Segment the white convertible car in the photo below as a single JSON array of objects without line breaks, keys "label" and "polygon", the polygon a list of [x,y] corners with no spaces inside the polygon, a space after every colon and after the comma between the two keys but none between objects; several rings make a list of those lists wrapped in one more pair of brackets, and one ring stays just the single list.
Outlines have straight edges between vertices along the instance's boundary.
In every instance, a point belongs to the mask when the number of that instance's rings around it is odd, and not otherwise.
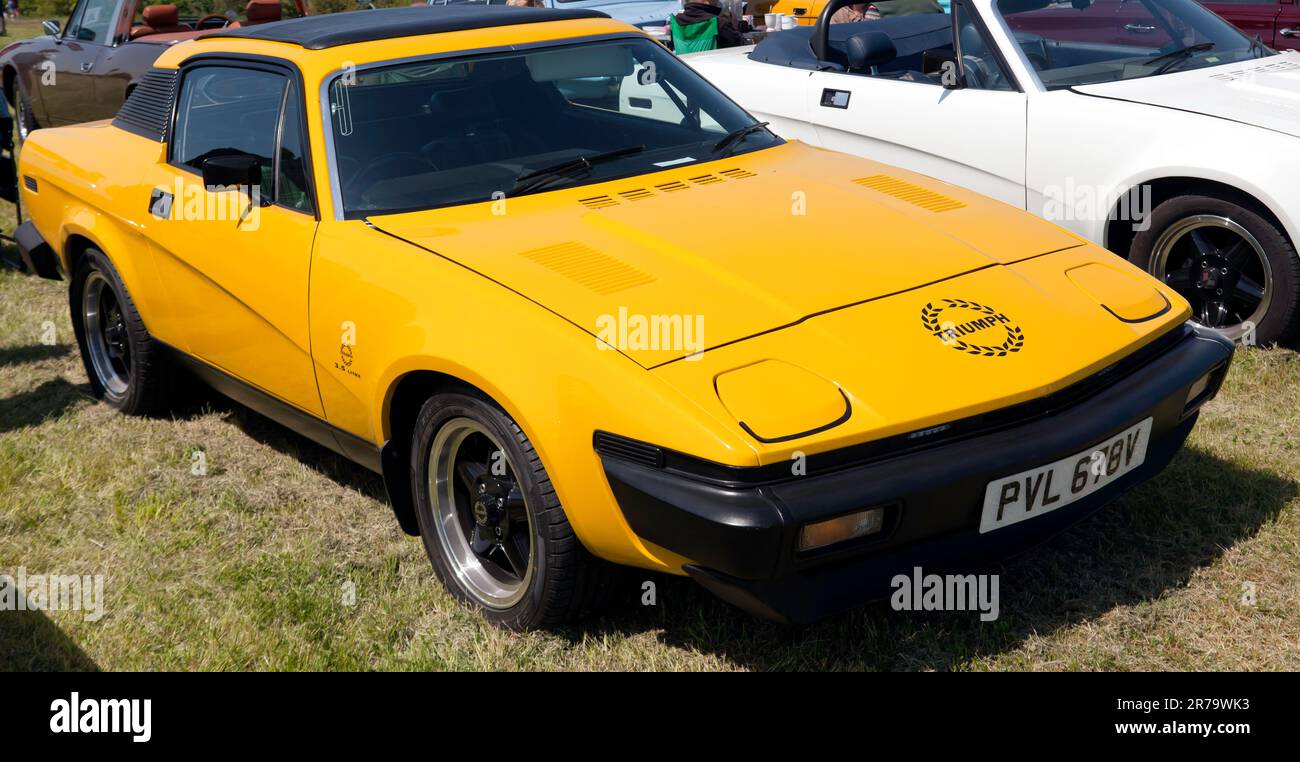
[{"label": "white convertible car", "polygon": [[1300,54],[1273,52],[1190,0],[957,0],[951,14],[927,14],[832,26],[828,16],[850,0],[831,0],[815,25],[772,34],[756,46],[699,53],[684,59],[782,136],[906,167],[1026,208],[1112,250],[1163,279],[1192,302],[1199,321],[1235,337],[1266,343],[1285,337],[1300,324],[1300,264],[1294,244],[1300,234]]}]

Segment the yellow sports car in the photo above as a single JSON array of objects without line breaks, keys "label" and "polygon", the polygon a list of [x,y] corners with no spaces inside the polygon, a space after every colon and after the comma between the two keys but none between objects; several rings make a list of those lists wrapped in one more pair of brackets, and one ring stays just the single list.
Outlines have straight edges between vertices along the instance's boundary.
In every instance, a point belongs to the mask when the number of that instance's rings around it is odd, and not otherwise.
[{"label": "yellow sports car", "polygon": [[69,280],[73,322],[94,393],[126,414],[162,410],[183,368],[229,396],[382,474],[401,527],[421,537],[441,581],[494,622],[515,628],[557,625],[597,604],[616,564],[691,576],[724,599],[772,619],[807,621],[877,597],[892,574],[916,566],[961,568],[1017,549],[1080,518],[1165,467],[1220,384],[1232,354],[1231,343],[1187,323],[1190,308],[1176,293],[1096,246],[1019,210],[913,173],[779,139],[642,32],[591,11],[469,7],[369,10],[221,31],[168,49],[112,121],[33,132],[20,157],[22,201],[31,218],[16,235],[31,271]]}]

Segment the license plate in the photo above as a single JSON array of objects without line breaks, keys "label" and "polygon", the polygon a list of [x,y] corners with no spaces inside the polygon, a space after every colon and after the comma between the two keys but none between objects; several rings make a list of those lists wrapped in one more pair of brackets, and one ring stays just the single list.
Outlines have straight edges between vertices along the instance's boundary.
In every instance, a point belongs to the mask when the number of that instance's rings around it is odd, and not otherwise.
[{"label": "license plate", "polygon": [[994,481],[987,486],[979,533],[985,533],[1044,514],[1071,504],[1108,485],[1142,464],[1145,458],[1153,420],[1149,418],[1107,440],[1067,458]]}]

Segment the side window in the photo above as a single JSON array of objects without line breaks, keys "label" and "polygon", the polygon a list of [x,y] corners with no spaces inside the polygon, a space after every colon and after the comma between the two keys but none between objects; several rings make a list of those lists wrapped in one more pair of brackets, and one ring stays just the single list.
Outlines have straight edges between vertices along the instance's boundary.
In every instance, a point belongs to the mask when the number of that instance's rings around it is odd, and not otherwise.
[{"label": "side window", "polygon": [[107,45],[112,43],[112,32],[115,20],[116,0],[83,0],[75,11],[69,22],[69,27],[64,36],[76,40]]},{"label": "side window", "polygon": [[288,79],[284,75],[263,70],[230,66],[202,66],[185,73],[181,85],[174,132],[170,149],[170,163],[201,173],[204,160],[215,156],[244,154],[256,156],[260,161],[262,172],[261,194],[263,199],[273,198],[275,173],[276,134]]},{"label": "side window", "polygon": [[276,185],[276,201],[283,206],[308,213],[314,213],[306,157],[308,148],[304,131],[301,97],[292,82],[287,89],[280,133],[280,144]]}]

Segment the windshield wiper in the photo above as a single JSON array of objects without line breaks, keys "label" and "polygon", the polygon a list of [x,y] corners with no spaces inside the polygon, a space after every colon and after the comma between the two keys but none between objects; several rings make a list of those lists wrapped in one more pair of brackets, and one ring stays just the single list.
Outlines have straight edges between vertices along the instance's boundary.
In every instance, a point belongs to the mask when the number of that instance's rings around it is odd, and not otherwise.
[{"label": "windshield wiper", "polygon": [[510,196],[520,195],[542,187],[552,182],[570,177],[576,174],[589,172],[595,165],[642,153],[645,149],[645,145],[638,145],[582,156],[520,174],[512,187],[505,195]]},{"label": "windshield wiper", "polygon": [[712,150],[714,155],[719,157],[728,149],[738,144],[743,138],[756,131],[764,129],[768,126],[769,122],[758,122],[737,129],[730,132],[716,143]]},{"label": "windshield wiper", "polygon": [[1143,62],[1146,66],[1164,61],[1168,61],[1152,73],[1152,77],[1163,73],[1173,66],[1189,58],[1197,53],[1207,51],[1215,47],[1215,42],[1205,41],[1162,54]]}]

